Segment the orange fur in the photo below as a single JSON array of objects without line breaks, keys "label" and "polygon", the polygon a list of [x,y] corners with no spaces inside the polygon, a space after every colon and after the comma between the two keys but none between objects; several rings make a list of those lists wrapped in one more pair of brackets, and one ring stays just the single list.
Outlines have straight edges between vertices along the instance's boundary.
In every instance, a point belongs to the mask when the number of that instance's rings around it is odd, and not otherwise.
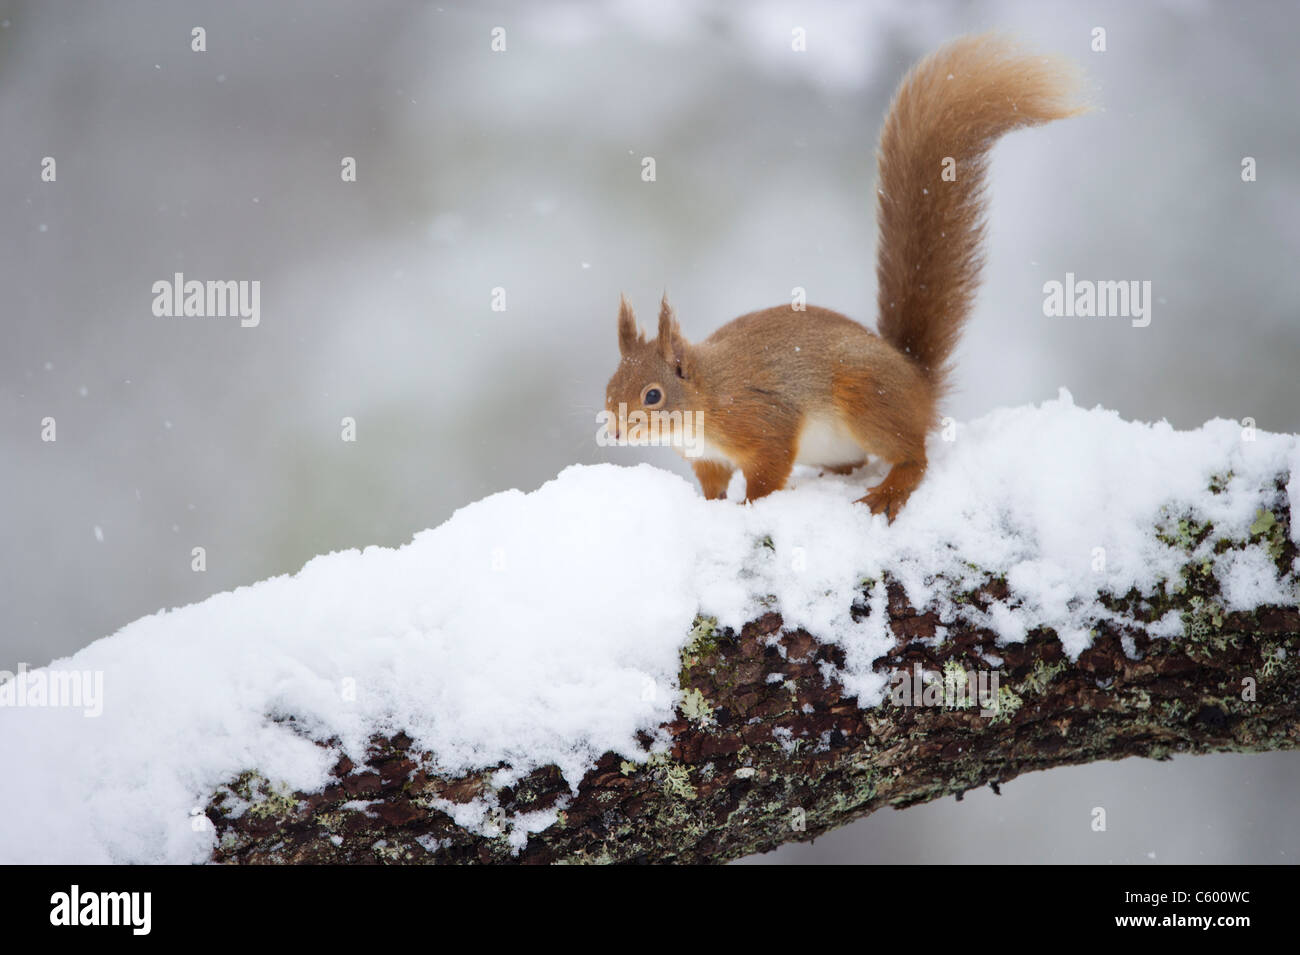
[{"label": "orange fur", "polygon": [[[1076,115],[1088,108],[1074,103],[1077,72],[1062,60],[1022,53],[1008,39],[994,35],[964,36],[942,47],[914,67],[897,90],[882,131],[878,157],[878,329],[883,338],[921,364],[942,393],[948,371],[947,362],[971,308],[979,278],[986,201],[983,192],[989,149],[1006,132]],[[955,181],[944,181],[941,175],[945,159],[954,160]]]},{"label": "orange fur", "polygon": [[[607,388],[606,407],[702,413],[701,433],[709,454],[692,465],[707,498],[723,497],[734,468],[744,471],[749,501],[783,488],[795,463],[812,463],[843,474],[872,454],[892,463],[887,477],[860,500],[892,520],[926,473],[926,435],[938,420],[937,405],[947,386],[950,358],[973,301],[979,278],[985,204],[983,190],[989,148],[1003,133],[1083,112],[1071,102],[1072,72],[1060,62],[1019,52],[1005,39],[988,35],[959,38],[920,62],[901,83],[885,120],[879,150],[879,336],[845,316],[823,308],[773,308],[736,318],[696,345],[687,342],[665,297],[661,305],[657,338],[646,340],[626,299],[620,303],[618,326],[621,361]],[[652,386],[662,400],[651,408],[641,401]],[[956,179],[942,175],[949,159]]]}]

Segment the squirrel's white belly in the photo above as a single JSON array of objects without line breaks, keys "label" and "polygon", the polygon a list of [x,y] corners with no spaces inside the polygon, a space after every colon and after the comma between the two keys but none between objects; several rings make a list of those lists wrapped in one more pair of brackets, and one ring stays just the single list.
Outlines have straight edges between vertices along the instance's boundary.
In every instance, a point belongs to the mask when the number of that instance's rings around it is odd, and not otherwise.
[{"label": "squirrel's white belly", "polygon": [[736,467],[736,462],[719,446],[702,437],[697,442],[695,453],[691,454],[679,449],[679,451],[688,461],[693,460],[713,461]]},{"label": "squirrel's white belly", "polygon": [[[838,417],[829,414],[807,416],[798,436],[795,463],[817,467],[863,464],[867,456],[865,451]],[[717,461],[734,467],[738,465],[722,448],[702,437],[698,437],[693,453],[689,454],[679,446],[678,451],[689,460]]]},{"label": "squirrel's white belly", "polygon": [[866,452],[839,418],[831,414],[820,414],[806,417],[798,438],[798,447],[795,463],[812,466],[838,466],[861,463],[866,459]]}]

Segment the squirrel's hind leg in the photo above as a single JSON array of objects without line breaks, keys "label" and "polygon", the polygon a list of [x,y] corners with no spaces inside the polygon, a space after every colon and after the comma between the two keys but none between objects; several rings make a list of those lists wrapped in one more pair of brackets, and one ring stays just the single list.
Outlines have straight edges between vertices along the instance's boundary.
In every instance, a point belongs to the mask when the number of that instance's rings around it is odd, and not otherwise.
[{"label": "squirrel's hind leg", "polygon": [[910,374],[887,376],[878,375],[842,379],[832,385],[835,405],[845,425],[867,453],[890,462],[893,466],[883,481],[858,501],[867,504],[873,513],[885,513],[891,523],[924,475],[927,463],[925,443],[934,408],[932,393],[925,382]]},{"label": "squirrel's hind leg", "polygon": [[920,461],[908,461],[895,464],[881,483],[870,489],[864,497],[858,499],[857,503],[866,503],[873,513],[885,513],[891,524],[923,477],[927,465],[923,453]]}]

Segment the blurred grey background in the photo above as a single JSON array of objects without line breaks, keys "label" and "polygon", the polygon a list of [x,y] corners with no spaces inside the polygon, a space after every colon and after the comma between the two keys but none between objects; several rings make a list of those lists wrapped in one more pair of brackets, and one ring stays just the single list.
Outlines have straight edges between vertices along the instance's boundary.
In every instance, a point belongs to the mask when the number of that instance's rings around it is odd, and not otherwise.
[{"label": "blurred grey background", "polygon": [[[314,554],[372,544],[397,545],[471,501],[505,488],[533,489],[573,462],[646,460],[687,473],[674,454],[596,448],[594,416],[616,359],[614,311],[625,290],[648,324],[666,287],[690,338],[806,287],[810,300],[874,324],[873,146],[890,92],[912,60],[954,34],[997,27],[1082,61],[1098,113],[1004,140],[993,159],[989,265],[948,408],[959,420],[1071,389],[1078,403],[1190,428],[1211,417],[1253,417],[1265,430],[1300,431],[1300,153],[1296,6],[1270,3],[922,2],[855,3],[595,2],[28,2],[0,2],[0,309],[0,668],[49,663],[145,614],[298,568]],[[1300,756],[1278,754],[1087,766],[1025,777],[990,793],[878,816],[760,861],[1294,862],[1300,857]],[[1070,271],[1081,277],[1153,281],[1153,323],[1043,318],[1041,285]],[[151,285],[180,271],[189,278],[261,281],[261,322],[154,317]],[[1091,808],[1107,807],[1110,831],[1091,832]],[[1258,182],[1241,182],[1241,157],[1256,157]],[[39,440],[43,417],[57,418],[58,442]],[[341,181],[342,157],[356,157],[358,182]],[[207,572],[191,571],[192,547],[207,548]],[[342,417],[357,419],[357,442],[340,440]],[[643,156],[657,160],[657,182],[640,181]],[[44,156],[56,158],[57,182],[40,181]],[[191,51],[191,29],[206,29],[207,52]],[[1093,28],[1106,28],[1107,52],[1091,52]],[[807,52],[791,51],[793,28],[807,30]],[[492,288],[506,289],[506,312],[491,310]],[[505,28],[506,51],[491,51],[492,28]]]}]

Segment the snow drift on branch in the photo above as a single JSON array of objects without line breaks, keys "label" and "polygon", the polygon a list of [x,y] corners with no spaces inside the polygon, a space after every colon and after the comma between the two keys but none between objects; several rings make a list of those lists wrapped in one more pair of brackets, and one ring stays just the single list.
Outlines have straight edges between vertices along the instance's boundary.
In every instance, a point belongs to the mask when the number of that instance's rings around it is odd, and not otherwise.
[{"label": "snow drift on branch", "polygon": [[[1111,411],[1078,409],[1065,394],[1041,407],[1000,410],[958,430],[955,441],[932,440],[930,474],[892,527],[851,502],[881,475],[871,468],[846,478],[800,474],[793,487],[749,506],[704,501],[692,484],[654,467],[574,466],[533,493],[504,492],[470,505],[400,549],[370,548],[315,558],[299,571],[140,620],[50,668],[103,673],[104,698],[98,718],[71,707],[0,705],[0,862],[201,862],[213,835],[191,819],[217,788],[248,769],[291,789],[318,789],[342,752],[359,762],[371,734],[405,732],[450,775],[502,764],[502,781],[554,763],[573,787],[606,750],[644,759],[637,735],[673,718],[680,649],[698,612],[734,628],[770,609],[846,651],[842,682],[868,707],[881,701],[887,679],[870,666],[892,643],[881,612],[854,623],[849,609],[857,599],[883,607],[885,572],[906,586],[914,607],[933,606],[945,622],[972,610],[946,602],[944,589],[1004,574],[1018,605],[996,608],[980,621],[1012,641],[1036,626],[1054,627],[1071,657],[1087,647],[1090,627],[1108,615],[1096,593],[1152,592],[1175,583],[1188,554],[1159,541],[1155,530],[1185,517],[1213,523],[1213,538],[1248,539],[1260,509],[1278,505],[1277,478],[1300,472],[1296,437],[1261,433],[1246,441],[1238,424],[1218,419],[1193,432],[1122,421]],[[1241,550],[1214,556],[1212,540],[1199,545],[1218,568],[1226,610],[1295,602],[1293,573],[1282,580],[1268,560]],[[554,821],[553,814],[514,821],[516,841]],[[1300,478],[1291,478],[1286,493],[1294,513]]]}]

